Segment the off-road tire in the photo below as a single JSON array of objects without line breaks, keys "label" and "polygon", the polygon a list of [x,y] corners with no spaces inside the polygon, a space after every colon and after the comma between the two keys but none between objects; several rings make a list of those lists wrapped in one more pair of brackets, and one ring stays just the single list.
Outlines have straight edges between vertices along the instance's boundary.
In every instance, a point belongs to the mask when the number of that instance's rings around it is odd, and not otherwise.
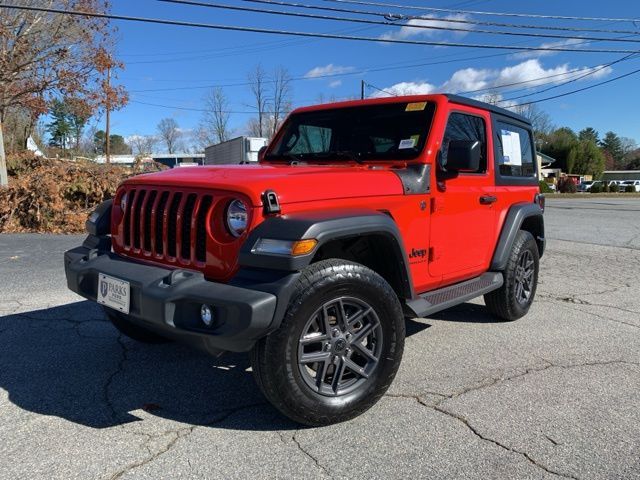
[{"label": "off-road tire", "polygon": [[169,339],[158,335],[150,331],[136,325],[127,319],[127,315],[103,306],[104,313],[118,331],[124,335],[132,339],[141,343],[152,344],[157,344],[166,343],[170,341]]},{"label": "off-road tire", "polygon": [[[501,288],[484,295],[485,303],[490,312],[503,321],[513,321],[526,315],[534,299],[536,291],[539,271],[539,251],[535,240],[530,232],[520,230],[517,234],[510,253],[506,268],[503,272],[504,283]],[[526,301],[522,302],[518,301],[518,283],[519,267],[524,259],[533,261],[529,294]]]},{"label": "off-road tire", "polygon": [[[278,329],[257,343],[251,353],[251,363],[256,382],[267,399],[282,413],[296,422],[311,426],[321,426],[349,420],[363,413],[380,399],[393,381],[401,360],[404,346],[405,328],[403,313],[396,293],[382,277],[363,265],[342,260],[331,259],[312,264],[303,271],[292,295],[281,325]],[[381,338],[379,350],[380,354],[375,367],[368,378],[360,379],[359,387],[342,395],[327,396],[313,389],[299,364],[299,346],[305,334],[305,328],[335,298],[361,301],[372,309],[371,315],[379,319],[378,326]],[[340,383],[341,376],[336,376],[335,368],[328,363],[328,371],[334,368],[333,376]],[[324,385],[322,375],[319,385]],[[346,325],[350,324],[347,317]]]}]

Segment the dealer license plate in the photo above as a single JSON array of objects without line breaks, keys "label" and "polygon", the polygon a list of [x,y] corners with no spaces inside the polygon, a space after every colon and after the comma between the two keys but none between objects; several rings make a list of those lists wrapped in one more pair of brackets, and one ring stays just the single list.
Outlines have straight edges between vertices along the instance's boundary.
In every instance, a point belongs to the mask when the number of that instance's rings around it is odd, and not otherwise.
[{"label": "dealer license plate", "polygon": [[128,314],[130,306],[130,286],[129,282],[125,281],[100,273],[98,279],[98,285],[97,302],[124,313]]}]

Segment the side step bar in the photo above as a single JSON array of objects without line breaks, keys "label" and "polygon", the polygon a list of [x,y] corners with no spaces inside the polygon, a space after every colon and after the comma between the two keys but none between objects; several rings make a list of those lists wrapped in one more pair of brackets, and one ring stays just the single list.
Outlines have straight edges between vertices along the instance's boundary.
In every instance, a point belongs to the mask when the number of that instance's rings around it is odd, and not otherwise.
[{"label": "side step bar", "polygon": [[481,276],[459,283],[421,294],[412,300],[405,303],[409,311],[409,316],[413,315],[414,317],[421,318],[462,303],[497,289],[503,285],[503,275],[499,272],[487,272]]}]

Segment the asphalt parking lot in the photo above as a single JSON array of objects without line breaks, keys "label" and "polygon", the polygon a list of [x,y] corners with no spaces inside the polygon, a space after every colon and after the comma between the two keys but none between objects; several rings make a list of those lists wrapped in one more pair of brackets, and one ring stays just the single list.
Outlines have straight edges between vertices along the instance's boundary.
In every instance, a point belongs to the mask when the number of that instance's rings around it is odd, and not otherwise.
[{"label": "asphalt parking lot", "polygon": [[317,429],[300,428],[279,415],[262,397],[252,381],[247,355],[229,355],[214,359],[174,344],[146,346],[119,336],[96,307],[66,290],[61,253],[81,240],[78,236],[0,235],[0,447],[0,478],[109,478],[495,478],[550,478],[595,479],[640,478],[640,269],[640,199],[549,199],[546,217],[549,248],[543,259],[537,299],[529,315],[514,323],[499,323],[487,314],[481,301],[475,301],[425,319],[410,320],[403,364],[389,392],[370,412],[348,423]]}]

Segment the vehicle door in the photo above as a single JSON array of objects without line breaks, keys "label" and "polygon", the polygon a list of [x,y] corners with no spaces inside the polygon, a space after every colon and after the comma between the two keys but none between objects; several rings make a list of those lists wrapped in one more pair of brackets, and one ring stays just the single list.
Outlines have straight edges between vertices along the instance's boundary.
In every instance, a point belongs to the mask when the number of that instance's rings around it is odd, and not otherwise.
[{"label": "vehicle door", "polygon": [[[491,134],[491,118],[489,112],[471,107],[456,106],[449,112],[436,167],[436,188],[433,189],[429,272],[433,276],[442,276],[443,284],[453,283],[482,273],[487,269],[494,250],[496,219],[493,205],[496,200],[495,193],[493,162],[493,148]],[[478,170],[453,174],[444,171],[451,141],[480,141],[481,154]]]}]

